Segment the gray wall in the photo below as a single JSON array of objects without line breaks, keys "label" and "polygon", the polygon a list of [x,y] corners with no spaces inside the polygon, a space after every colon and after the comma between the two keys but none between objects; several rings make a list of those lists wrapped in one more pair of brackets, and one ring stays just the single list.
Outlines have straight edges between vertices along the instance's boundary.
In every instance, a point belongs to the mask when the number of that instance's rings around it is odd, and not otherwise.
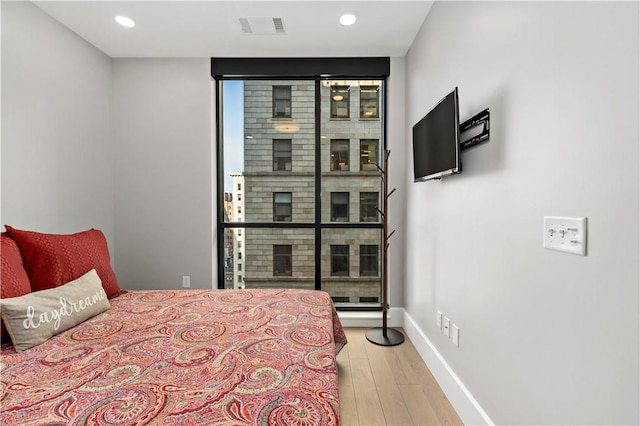
[{"label": "gray wall", "polygon": [[130,289],[164,289],[181,288],[183,275],[191,276],[191,288],[212,288],[213,243],[212,218],[212,161],[211,142],[212,120],[212,89],[209,60],[203,59],[113,59],[115,158],[115,201],[116,261],[118,277],[122,287]]},{"label": "gray wall", "polygon": [[112,251],[114,247],[114,191],[111,98],[111,67],[109,58],[28,2],[1,2],[2,22],[2,165],[2,203],[1,213],[2,225],[7,224],[20,228],[53,233],[71,233],[94,227],[104,231]]},{"label": "gray wall", "polygon": [[[462,121],[488,106],[491,110],[491,142],[463,152],[463,174],[438,181],[407,185],[406,281],[405,304],[408,313],[493,421],[499,424],[638,424],[639,378],[639,178],[639,11],[637,2],[436,2],[406,57],[407,92],[406,145],[411,146],[411,127],[454,87],[459,86]],[[588,216],[588,256],[582,257],[541,248],[544,215]],[[460,348],[456,348],[434,324],[438,308],[460,327]],[[412,181],[411,155],[406,156],[405,181]]]}]

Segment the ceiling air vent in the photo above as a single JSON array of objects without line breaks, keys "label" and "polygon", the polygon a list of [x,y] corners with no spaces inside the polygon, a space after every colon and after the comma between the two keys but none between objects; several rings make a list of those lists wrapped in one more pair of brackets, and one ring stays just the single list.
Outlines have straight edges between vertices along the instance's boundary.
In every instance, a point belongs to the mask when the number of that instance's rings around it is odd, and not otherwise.
[{"label": "ceiling air vent", "polygon": [[239,18],[239,20],[243,33],[249,34],[260,35],[283,34],[285,33],[284,25],[282,18],[260,17],[249,17],[247,18]]}]

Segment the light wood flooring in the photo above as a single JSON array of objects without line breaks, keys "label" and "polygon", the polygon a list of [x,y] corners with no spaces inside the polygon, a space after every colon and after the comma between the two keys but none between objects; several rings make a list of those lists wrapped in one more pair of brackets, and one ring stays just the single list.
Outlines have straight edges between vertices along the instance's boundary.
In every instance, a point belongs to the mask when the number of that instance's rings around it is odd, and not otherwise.
[{"label": "light wood flooring", "polygon": [[461,421],[411,342],[407,339],[398,346],[385,347],[373,344],[367,341],[365,336],[366,328],[344,328],[349,342],[337,356],[339,379],[339,394],[342,411],[342,425],[462,425]]}]

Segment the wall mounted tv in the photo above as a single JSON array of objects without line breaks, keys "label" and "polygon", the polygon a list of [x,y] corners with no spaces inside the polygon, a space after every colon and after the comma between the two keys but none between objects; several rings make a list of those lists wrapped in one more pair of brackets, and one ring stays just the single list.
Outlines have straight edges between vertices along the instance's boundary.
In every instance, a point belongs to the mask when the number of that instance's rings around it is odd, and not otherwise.
[{"label": "wall mounted tv", "polygon": [[444,97],[432,110],[413,126],[413,146],[414,182],[422,182],[434,179],[439,179],[462,171],[460,156],[460,133],[458,95],[458,87]]}]

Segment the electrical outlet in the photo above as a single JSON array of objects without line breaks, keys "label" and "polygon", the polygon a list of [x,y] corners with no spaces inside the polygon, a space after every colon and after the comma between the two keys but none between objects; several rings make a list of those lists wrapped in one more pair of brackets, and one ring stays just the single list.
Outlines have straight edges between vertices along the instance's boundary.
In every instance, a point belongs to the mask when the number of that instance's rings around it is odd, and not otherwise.
[{"label": "electrical outlet", "polygon": [[182,279],[182,284],[183,288],[190,288],[190,276],[183,276]]},{"label": "electrical outlet", "polygon": [[443,328],[442,327],[442,314],[438,309],[436,319],[436,324],[439,329]]},{"label": "electrical outlet", "polygon": [[444,325],[443,330],[444,334],[448,337],[450,336],[450,322],[449,318],[445,316],[444,319]]}]

